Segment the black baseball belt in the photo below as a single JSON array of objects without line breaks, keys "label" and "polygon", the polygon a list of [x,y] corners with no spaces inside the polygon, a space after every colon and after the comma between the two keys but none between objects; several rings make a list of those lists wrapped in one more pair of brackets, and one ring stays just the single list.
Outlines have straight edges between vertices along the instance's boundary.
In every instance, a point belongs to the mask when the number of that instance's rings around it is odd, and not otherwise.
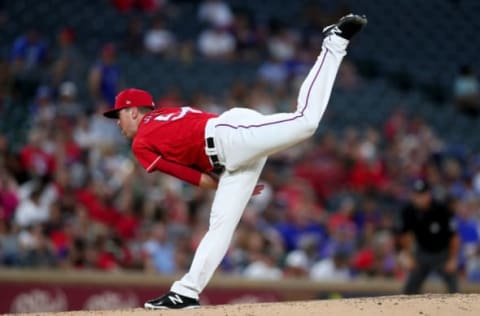
[{"label": "black baseball belt", "polygon": [[220,163],[217,152],[215,147],[214,138],[212,137],[207,137],[206,140],[207,149],[206,152],[210,159],[213,166],[213,172],[216,173],[222,173],[224,170],[224,166]]}]

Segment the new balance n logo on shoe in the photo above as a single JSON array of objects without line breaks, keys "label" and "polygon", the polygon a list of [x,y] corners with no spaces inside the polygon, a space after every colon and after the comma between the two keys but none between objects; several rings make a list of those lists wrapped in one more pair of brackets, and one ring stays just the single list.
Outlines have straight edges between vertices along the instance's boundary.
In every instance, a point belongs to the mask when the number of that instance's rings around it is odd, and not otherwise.
[{"label": "new balance n logo on shoe", "polygon": [[179,304],[177,303],[183,304],[183,300],[181,298],[178,294],[173,295],[175,296],[168,296],[168,297],[173,304]]}]

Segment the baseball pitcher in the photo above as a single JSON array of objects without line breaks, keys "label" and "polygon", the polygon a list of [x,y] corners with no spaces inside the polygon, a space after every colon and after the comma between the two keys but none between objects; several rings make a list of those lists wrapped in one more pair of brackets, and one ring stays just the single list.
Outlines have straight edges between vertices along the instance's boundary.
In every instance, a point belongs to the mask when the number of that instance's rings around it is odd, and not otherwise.
[{"label": "baseball pitcher", "polygon": [[146,309],[169,309],[192,308],[199,306],[199,295],[207,284],[226,253],[235,229],[252,194],[268,156],[298,143],[310,137],[315,133],[329,100],[336,75],[350,39],[368,23],[364,16],[349,14],[324,30],[324,39],[321,53],[300,88],[296,112],[264,115],[248,108],[233,108],[218,116],[189,107],[165,108],[155,109],[152,97],[148,92],[136,89],[127,89],[117,94],[114,109],[103,114],[107,117],[116,119],[124,136],[133,140],[132,150],[141,165],[149,172],[160,171],[200,187],[216,189],[209,221],[209,229],[198,246],[188,273],[173,284],[168,294],[144,303]]}]

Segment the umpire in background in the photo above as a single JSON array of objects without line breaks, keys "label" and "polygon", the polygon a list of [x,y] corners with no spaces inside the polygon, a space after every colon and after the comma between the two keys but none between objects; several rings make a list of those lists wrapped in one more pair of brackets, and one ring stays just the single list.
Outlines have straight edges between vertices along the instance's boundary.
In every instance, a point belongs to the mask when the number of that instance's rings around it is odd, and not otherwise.
[{"label": "umpire in background", "polygon": [[401,259],[409,274],[403,292],[407,294],[418,294],[424,281],[431,272],[437,272],[444,280],[450,293],[458,292],[457,269],[457,258],[460,240],[457,234],[454,219],[454,213],[446,203],[434,200],[429,184],[423,180],[416,180],[413,184],[410,202],[404,206],[401,215],[399,231],[400,235]]}]

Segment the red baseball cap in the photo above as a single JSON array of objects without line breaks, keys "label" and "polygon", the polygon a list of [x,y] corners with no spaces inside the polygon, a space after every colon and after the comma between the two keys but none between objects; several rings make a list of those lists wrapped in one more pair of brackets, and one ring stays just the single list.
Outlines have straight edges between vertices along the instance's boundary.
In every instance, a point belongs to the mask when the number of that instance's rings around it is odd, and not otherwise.
[{"label": "red baseball cap", "polygon": [[133,107],[150,107],[153,109],[155,106],[152,96],[147,92],[140,89],[131,88],[121,91],[116,97],[115,102],[114,109],[104,112],[103,115],[108,118],[118,119],[118,113],[121,109]]}]

